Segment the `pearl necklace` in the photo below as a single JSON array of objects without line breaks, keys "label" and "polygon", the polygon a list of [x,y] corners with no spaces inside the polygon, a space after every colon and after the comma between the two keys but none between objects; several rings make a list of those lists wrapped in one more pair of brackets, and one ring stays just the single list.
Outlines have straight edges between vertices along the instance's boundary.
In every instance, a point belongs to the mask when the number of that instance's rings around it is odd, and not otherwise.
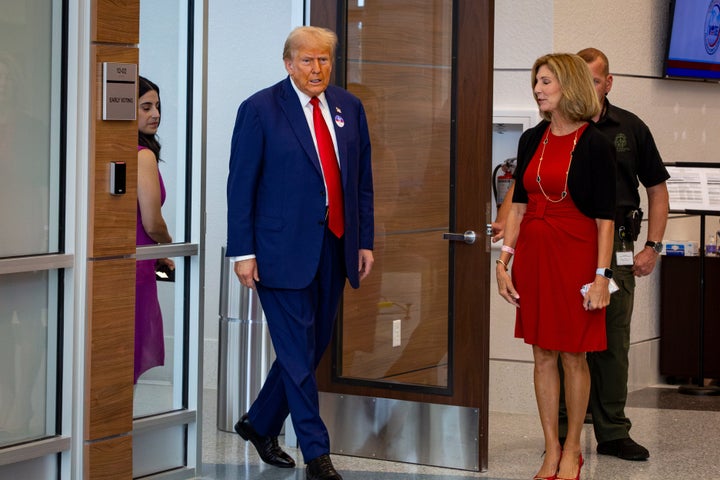
[{"label": "pearl necklace", "polygon": [[538,164],[536,175],[536,180],[543,196],[549,201],[553,203],[560,203],[567,195],[567,193],[569,170],[573,157],[574,150],[577,142],[579,128],[575,130],[575,134],[567,168],[565,174],[564,188],[559,199],[553,199],[549,197],[544,190],[541,183],[540,169],[543,161],[546,146],[548,143],[550,131],[549,125],[548,127],[547,133],[543,142],[543,146]]}]

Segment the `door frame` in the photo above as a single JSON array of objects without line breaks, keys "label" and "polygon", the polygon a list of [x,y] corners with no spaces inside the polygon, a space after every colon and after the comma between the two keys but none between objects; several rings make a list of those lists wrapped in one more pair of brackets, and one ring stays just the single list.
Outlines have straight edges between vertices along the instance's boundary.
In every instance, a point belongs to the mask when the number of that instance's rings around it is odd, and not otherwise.
[{"label": "door frame", "polygon": [[[485,234],[486,226],[491,220],[491,166],[492,156],[494,0],[454,0],[453,5],[453,73],[451,155],[454,161],[451,173],[451,196],[450,231],[459,232],[474,230],[478,233],[478,241],[471,246],[457,241],[450,244],[451,308],[449,314],[449,345],[454,367],[448,379],[449,394],[429,393],[386,387],[358,385],[337,382],[334,377],[333,354],[338,348],[337,332],[317,371],[317,377],[324,419],[330,413],[337,417],[335,398],[386,399],[391,409],[400,401],[412,405],[443,405],[476,411],[477,431],[476,456],[469,469],[485,471],[487,467],[488,437],[489,336],[490,274],[490,239]],[[344,87],[346,52],[345,38],[347,11],[346,0],[320,0],[311,3],[310,18],[312,25],[330,28],[338,34],[340,44],[335,58],[334,83]],[[373,453],[376,457],[424,464],[413,452],[405,452],[406,459]],[[332,417],[327,423],[330,430],[334,424]],[[464,412],[457,418],[468,418]],[[342,451],[354,455],[363,453]]]}]

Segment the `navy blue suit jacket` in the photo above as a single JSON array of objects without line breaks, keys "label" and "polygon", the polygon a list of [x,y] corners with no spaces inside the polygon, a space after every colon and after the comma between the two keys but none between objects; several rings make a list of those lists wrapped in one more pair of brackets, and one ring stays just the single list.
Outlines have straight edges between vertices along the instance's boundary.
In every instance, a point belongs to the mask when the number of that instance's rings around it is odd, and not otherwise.
[{"label": "navy blue suit jacket", "polygon": [[[232,139],[227,193],[228,205],[228,223],[227,256],[255,255],[261,284],[267,287],[297,289],[309,286],[317,270],[324,236],[326,203],[324,183],[319,158],[298,96],[292,86],[290,76],[286,79],[253,95],[241,104],[238,111]],[[345,228],[344,239],[345,263],[349,282],[355,289],[359,286],[358,263],[358,249],[373,249],[374,221],[370,139],[364,109],[359,99],[343,89],[330,85],[325,92],[337,140],[344,197]]]}]

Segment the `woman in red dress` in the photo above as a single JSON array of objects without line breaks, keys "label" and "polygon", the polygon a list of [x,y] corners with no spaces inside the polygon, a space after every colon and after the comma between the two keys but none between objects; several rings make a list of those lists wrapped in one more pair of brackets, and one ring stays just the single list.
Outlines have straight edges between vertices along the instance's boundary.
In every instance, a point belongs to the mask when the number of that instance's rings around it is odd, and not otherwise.
[{"label": "woman in red dress", "polygon": [[[568,54],[550,54],[537,59],[532,70],[532,87],[543,121],[522,135],[518,149],[518,162],[512,207],[507,220],[503,247],[497,266],[497,278],[500,295],[517,308],[515,335],[533,347],[535,392],[545,440],[544,462],[534,479],[579,479],[582,462],[580,438],[589,397],[590,379],[585,352],[606,349],[605,309],[610,299],[609,287],[615,205],[615,148],[595,127],[591,120],[600,108],[587,65],[579,56]],[[558,434],[558,411],[560,388],[558,356],[562,362],[568,418],[568,433],[564,445],[560,445]],[[514,253],[515,259],[511,278],[508,268]],[[587,283],[589,287],[585,295],[579,290]]]}]

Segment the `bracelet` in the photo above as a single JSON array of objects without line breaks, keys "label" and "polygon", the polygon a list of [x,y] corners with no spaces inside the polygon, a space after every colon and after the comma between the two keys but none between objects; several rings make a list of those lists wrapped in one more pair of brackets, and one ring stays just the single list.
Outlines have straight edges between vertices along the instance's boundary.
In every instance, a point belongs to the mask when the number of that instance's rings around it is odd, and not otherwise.
[{"label": "bracelet", "polygon": [[515,249],[509,246],[505,245],[504,244],[501,248],[501,251],[509,253],[511,255],[513,255],[515,253]]},{"label": "bracelet", "polygon": [[496,264],[500,264],[504,266],[505,271],[508,271],[508,264],[504,261],[503,260],[498,258],[496,261]]}]

